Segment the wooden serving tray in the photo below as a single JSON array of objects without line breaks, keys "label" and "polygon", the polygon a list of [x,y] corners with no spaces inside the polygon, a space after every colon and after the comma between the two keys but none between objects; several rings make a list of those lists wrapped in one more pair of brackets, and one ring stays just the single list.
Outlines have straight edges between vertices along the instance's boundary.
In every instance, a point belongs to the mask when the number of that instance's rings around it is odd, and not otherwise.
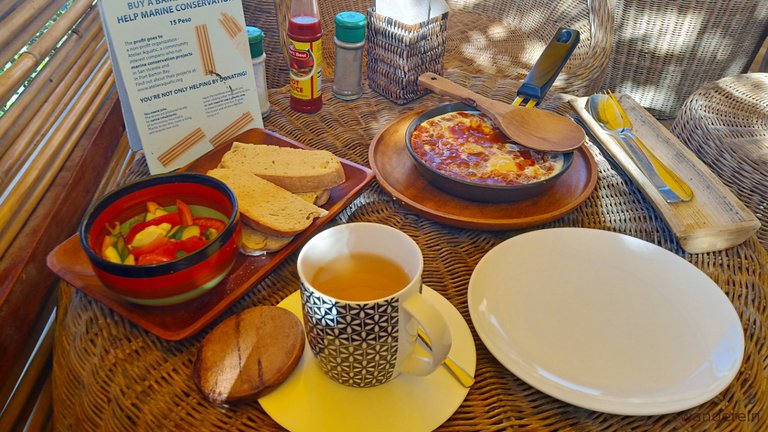
[{"label": "wooden serving tray", "polygon": [[[219,284],[201,297],[178,305],[157,307],[139,305],[124,300],[110,291],[97,279],[81,246],[78,233],[55,248],[47,257],[47,264],[58,276],[135,324],[164,339],[174,341],[185,339],[195,334],[212,321],[266,277],[269,273],[356,198],[373,179],[374,175],[370,169],[340,158],[346,177],[344,183],[332,189],[329,201],[323,207],[329,212],[326,216],[317,219],[306,230],[299,234],[284,248],[277,252],[255,257],[239,254],[229,275]],[[290,147],[311,148],[264,129],[250,129],[235,137],[232,141],[209,152],[182,170],[203,173],[219,164],[221,158],[234,142],[269,144]]]},{"label": "wooden serving tray", "polygon": [[373,140],[369,150],[370,163],[380,185],[396,199],[408,208],[425,217],[448,225],[466,228],[486,230],[498,230],[517,229],[539,225],[562,217],[580,205],[593,192],[597,179],[597,167],[593,156],[584,145],[575,150],[573,164],[552,186],[536,197],[508,203],[489,203],[470,201],[449,194],[431,185],[418,171],[405,146],[405,132],[410,122],[424,111],[420,110],[401,116],[382,130]]},{"label": "wooden serving tray", "polygon": [[694,193],[693,199],[687,202],[667,203],[653,185],[628,156],[615,138],[607,134],[586,110],[587,97],[570,100],[572,105],[608,154],[630,177],[648,200],[659,212],[686,251],[693,253],[701,253],[725,249],[739,244],[755,233],[760,225],[759,220],[698,157],[629,95],[616,95],[633,125],[635,133],[658,158],[689,184]]}]

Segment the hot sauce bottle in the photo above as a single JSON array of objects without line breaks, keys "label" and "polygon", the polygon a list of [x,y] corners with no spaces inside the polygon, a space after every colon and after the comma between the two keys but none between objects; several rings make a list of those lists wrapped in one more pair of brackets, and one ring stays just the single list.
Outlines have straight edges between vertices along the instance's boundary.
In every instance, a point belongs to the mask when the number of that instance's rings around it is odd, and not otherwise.
[{"label": "hot sauce bottle", "polygon": [[288,45],[291,91],[290,105],[296,112],[313,113],[319,111],[322,106],[321,81],[322,75],[322,31],[317,0],[293,0],[291,7],[291,16],[288,23],[288,31],[289,47]]}]

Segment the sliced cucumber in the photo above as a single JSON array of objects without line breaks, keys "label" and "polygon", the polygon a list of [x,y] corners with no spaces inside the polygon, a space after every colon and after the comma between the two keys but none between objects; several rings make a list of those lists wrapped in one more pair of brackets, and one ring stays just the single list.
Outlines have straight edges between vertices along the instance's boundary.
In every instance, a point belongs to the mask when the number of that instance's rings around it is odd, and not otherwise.
[{"label": "sliced cucumber", "polygon": [[123,235],[127,235],[130,231],[135,225],[144,221],[146,217],[146,213],[142,213],[126,221],[120,225],[120,231]]},{"label": "sliced cucumber", "polygon": [[195,237],[200,237],[201,233],[200,227],[197,225],[192,225],[184,227],[183,232],[181,236],[181,240],[184,240],[188,238]]},{"label": "sliced cucumber", "polygon": [[125,241],[122,235],[118,235],[117,234],[116,239],[114,246],[122,262],[126,259],[129,254],[126,246]]},{"label": "sliced cucumber", "polygon": [[168,238],[174,240],[180,240],[183,232],[183,228],[181,225],[177,225],[171,229],[167,235]]},{"label": "sliced cucumber", "polygon": [[148,221],[160,216],[168,214],[169,213],[162,208],[158,208],[151,212],[147,212],[145,217],[145,221]]},{"label": "sliced cucumber", "polygon": [[207,228],[205,232],[205,239],[207,240],[211,240],[215,238],[219,234],[217,230],[213,228]]}]

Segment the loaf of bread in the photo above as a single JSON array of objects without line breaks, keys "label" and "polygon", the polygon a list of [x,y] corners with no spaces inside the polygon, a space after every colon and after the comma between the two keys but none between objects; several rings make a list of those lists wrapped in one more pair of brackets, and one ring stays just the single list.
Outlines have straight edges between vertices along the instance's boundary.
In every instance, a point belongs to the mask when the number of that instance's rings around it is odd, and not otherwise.
[{"label": "loaf of bread", "polygon": [[224,168],[219,167],[209,171],[207,174],[220,180],[232,189],[236,197],[243,222],[255,229],[266,233],[285,237],[297,234],[307,228],[315,219],[326,215],[327,211],[308,202],[288,191],[262,178],[242,169]]},{"label": "loaf of bread", "polygon": [[311,150],[260,144],[247,144],[235,142],[232,147],[223,157],[219,166],[221,167],[247,171],[273,183],[291,192],[313,192],[330,189],[344,182],[345,176],[343,168],[339,160],[333,153],[322,150]]}]

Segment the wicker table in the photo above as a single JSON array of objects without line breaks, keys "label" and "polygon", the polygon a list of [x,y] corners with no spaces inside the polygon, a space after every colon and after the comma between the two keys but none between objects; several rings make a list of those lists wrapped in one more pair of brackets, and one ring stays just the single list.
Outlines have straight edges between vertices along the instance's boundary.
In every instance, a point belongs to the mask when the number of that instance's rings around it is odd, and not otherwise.
[{"label": "wicker table", "polygon": [[[598,165],[599,177],[596,189],[584,203],[565,217],[540,227],[588,227],[624,233],[646,240],[679,254],[709,275],[731,299],[743,322],[746,339],[745,361],[733,384],[710,402],[681,413],[648,417],[626,417],[600,413],[574,407],[537,391],[506,370],[487,350],[472,329],[477,349],[477,380],[460,409],[440,428],[444,430],[611,430],[768,430],[768,267],[768,256],[755,235],[739,246],[721,252],[691,255],[684,252],[659,216],[621,172],[617,172],[595,146],[589,145]],[[294,255],[201,333],[183,342],[166,342],[137,327],[84,294],[64,284],[58,312],[54,358],[54,387],[55,425],[62,430],[277,430],[281,429],[256,403],[227,408],[213,406],[200,395],[190,376],[201,339],[221,320],[252,305],[276,304],[298,288]],[[490,232],[452,228],[423,218],[401,207],[375,181],[334,222],[373,221],[396,227],[413,237],[423,249],[425,260],[425,282],[452,302],[472,326],[467,307],[467,285],[474,267],[487,251],[520,231]],[[368,146],[379,129],[408,111],[435,105],[440,100],[431,94],[402,108],[367,90],[361,99],[349,103],[327,97],[324,109],[316,115],[300,115],[289,110],[287,87],[270,93],[273,108],[265,127],[313,147],[329,150],[343,158],[368,165]],[[449,70],[446,76],[490,97],[509,101],[518,83]],[[569,109],[564,98],[552,94],[545,103],[563,113]],[[125,180],[147,175],[146,166],[138,159]]]}]

